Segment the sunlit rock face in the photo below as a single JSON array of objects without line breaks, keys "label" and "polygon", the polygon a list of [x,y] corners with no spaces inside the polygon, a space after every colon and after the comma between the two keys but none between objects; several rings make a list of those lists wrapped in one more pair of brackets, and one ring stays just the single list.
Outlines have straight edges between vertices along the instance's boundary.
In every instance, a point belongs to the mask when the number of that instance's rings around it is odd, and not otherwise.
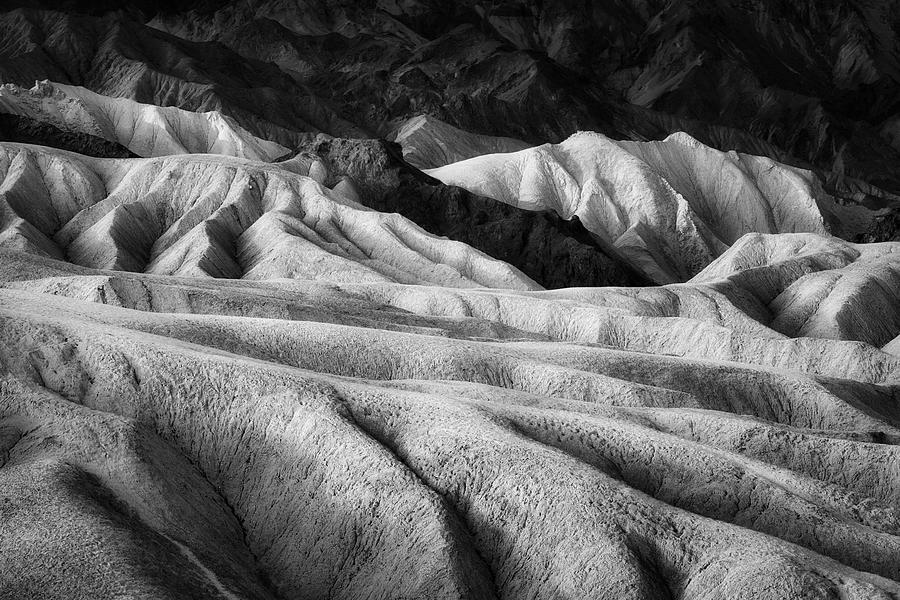
[{"label": "sunlit rock face", "polygon": [[0,146],[0,161],[4,208],[10,217],[2,233],[4,247],[24,249],[94,268],[176,275],[258,279],[301,278],[347,281],[390,281],[472,287],[477,286],[532,289],[540,287],[514,268],[462,244],[431,235],[399,215],[375,212],[322,186],[313,179],[269,164],[207,155],[183,155],[153,159],[94,159],[39,147],[10,144]]},{"label": "sunlit rock face", "polygon": [[715,148],[761,155],[816,171],[842,196],[853,198],[859,179],[876,187],[865,192],[869,202],[900,192],[895,129],[900,72],[895,2],[781,2],[761,0],[736,4],[623,0],[601,5],[563,0],[542,4],[523,0],[495,3],[473,0],[450,3],[428,0],[351,3],[320,0],[246,0],[221,6],[205,2],[43,2],[12,2],[0,25],[9,42],[0,49],[0,80],[30,86],[37,78],[82,86],[102,94],[200,111],[219,110],[256,136],[288,146],[304,131],[324,132],[340,137],[387,136],[409,118],[427,115],[474,133],[525,140],[529,143],[559,142],[578,130],[594,130],[618,139],[661,139],[681,130]]},{"label": "sunlit rock face", "polygon": [[511,153],[483,155],[427,171],[432,177],[515,206],[531,210],[553,210],[564,218],[575,216],[609,249],[658,284],[684,281],[700,271],[745,233],[825,233],[826,227],[816,202],[833,203],[812,174],[756,156],[725,153],[707,147],[685,134],[676,134],[660,142],[617,142],[599,134],[585,132],[574,135],[558,145],[544,145]]},{"label": "sunlit rock face", "polygon": [[[279,164],[300,173],[318,174],[323,182],[338,193],[350,196],[369,207],[384,212],[398,212],[429,232],[465,243],[494,257],[509,263],[546,288],[581,286],[625,286],[646,285],[650,280],[610,251],[582,224],[577,215],[561,215],[550,207],[517,207],[458,187],[445,185],[406,162],[406,147],[379,140],[351,140],[320,135],[312,142],[301,147],[296,156]],[[460,145],[471,150],[472,145]]]},{"label": "sunlit rock face", "polygon": [[[817,314],[801,339],[782,325],[792,306],[781,300],[809,276],[860,280],[855,256],[869,248],[829,247],[826,239],[808,233],[799,243],[806,276],[779,259],[779,245],[751,238],[697,282],[657,288],[591,288],[536,292],[409,286],[394,283],[188,278],[85,268],[49,258],[2,250],[0,308],[4,498],[20,518],[3,521],[3,589],[45,596],[102,594],[125,585],[154,598],[193,588],[196,597],[361,597],[533,598],[604,584],[618,597],[652,598],[677,585],[685,597],[721,597],[779,587],[803,598],[822,589],[860,599],[896,595],[899,417],[892,391],[900,371],[900,357],[856,339],[876,341],[872,331],[857,331],[823,299],[803,311]],[[882,306],[869,302],[849,306],[848,319],[874,321]],[[648,556],[667,558],[664,572],[647,567]],[[882,340],[898,334],[896,318],[877,334]],[[778,282],[766,294],[752,276]],[[179,565],[179,578],[164,575],[172,564]],[[886,262],[893,248],[876,249]],[[98,540],[88,554],[84,538]]]},{"label": "sunlit rock face", "polygon": [[[334,140],[283,165],[207,155],[122,160],[93,158],[34,146],[3,144],[4,229],[0,237],[0,358],[4,496],[19,518],[3,522],[2,589],[46,597],[105,594],[125,586],[155,598],[190,589],[196,597],[534,598],[604,585],[617,597],[653,598],[678,585],[683,597],[732,597],[736,590],[780,589],[804,597],[822,590],[858,599],[896,595],[899,412],[893,391],[900,373],[896,290],[900,244],[851,244],[822,233],[748,233],[686,283],[656,287],[571,288],[545,292],[523,273],[462,243],[432,236],[397,214],[380,213],[325,185],[350,144]],[[164,575],[172,564],[180,565],[177,579]],[[666,570],[647,567],[663,555]],[[374,193],[354,186],[357,199]]]},{"label": "sunlit rock face", "polygon": [[45,80],[26,90],[10,83],[0,87],[0,112],[27,117],[69,132],[87,134],[121,144],[137,156],[150,157],[187,153],[220,154],[262,161],[271,161],[289,154],[288,149],[278,144],[257,138],[217,111],[198,113],[173,107],[159,107],[126,99],[103,96],[81,87],[55,84]]},{"label": "sunlit rock face", "polygon": [[0,598],[184,598],[286,600],[796,599],[892,600],[900,597],[900,243],[897,237],[897,8],[885,3],[524,2],[242,0],[236,3],[42,2],[0,11],[0,289]]}]

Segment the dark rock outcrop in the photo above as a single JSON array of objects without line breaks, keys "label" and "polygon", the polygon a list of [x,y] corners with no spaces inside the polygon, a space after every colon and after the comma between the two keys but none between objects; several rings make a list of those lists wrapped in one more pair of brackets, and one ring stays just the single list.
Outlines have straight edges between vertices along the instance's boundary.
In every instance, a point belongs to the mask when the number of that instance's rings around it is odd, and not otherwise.
[{"label": "dark rock outcrop", "polygon": [[550,211],[528,211],[473,194],[460,188],[443,184],[407,163],[402,157],[399,145],[383,140],[352,140],[322,136],[299,150],[313,153],[322,159],[329,172],[328,185],[337,185],[343,176],[351,179],[363,204],[383,212],[397,212],[415,222],[429,232],[462,242],[513,265],[546,288],[584,286],[632,286],[649,284],[644,277],[607,252],[576,218],[568,222]]},{"label": "dark rock outcrop", "polygon": [[741,3],[675,2],[624,0],[606,3],[516,0],[501,3],[470,0],[449,4],[432,0],[366,3],[302,2],[306,15],[303,20],[289,18],[296,5],[275,0],[254,0],[221,8],[168,11],[155,19],[155,25],[192,40],[219,40],[243,56],[273,62],[329,99],[349,119],[375,130],[380,123],[424,112],[466,130],[539,142],[559,142],[577,129],[591,129],[616,137],[659,140],[676,131],[686,131],[711,146],[753,153],[769,147],[768,156],[783,161],[787,157],[828,172],[837,170],[893,191],[900,189],[896,174],[900,158],[895,127],[900,95],[900,5],[896,2],[839,2],[756,0]]},{"label": "dark rock outcrop", "polygon": [[319,97],[307,87],[302,86],[274,65],[241,56],[223,45],[213,42],[192,42],[163,32],[117,13],[100,17],[52,11],[20,9],[0,14],[0,78],[3,82],[31,86],[37,79],[82,86],[103,95],[126,98],[159,106],[173,106],[192,111],[217,110],[234,119],[255,136],[289,146],[304,140],[308,131],[339,132],[344,135],[363,135],[362,130],[339,116]]},{"label": "dark rock outcrop", "polygon": [[223,6],[209,2],[163,3],[152,7],[142,0],[111,4],[78,1],[30,3],[69,12],[21,10],[3,14],[0,27],[0,76],[24,84],[43,78],[82,85],[102,93],[195,110],[221,109],[255,134],[289,146],[301,132],[325,132],[335,136],[386,135],[399,121],[424,113],[472,132],[516,137],[532,143],[558,142],[577,130],[594,130],[616,138],[659,139],[682,130],[712,147],[766,155],[781,161],[862,180],[891,192],[900,192],[900,150],[896,116],[900,106],[900,7],[896,0],[880,3],[755,0],[738,4],[622,0],[602,5],[564,0],[548,3],[520,0],[498,3],[469,0],[450,4],[428,0],[401,2],[348,2],[253,0]]},{"label": "dark rock outcrop", "polygon": [[0,141],[34,144],[53,147],[90,156],[105,158],[130,158],[138,156],[121,145],[90,134],[80,132],[64,131],[52,125],[35,120],[25,116],[9,114],[0,114]]}]

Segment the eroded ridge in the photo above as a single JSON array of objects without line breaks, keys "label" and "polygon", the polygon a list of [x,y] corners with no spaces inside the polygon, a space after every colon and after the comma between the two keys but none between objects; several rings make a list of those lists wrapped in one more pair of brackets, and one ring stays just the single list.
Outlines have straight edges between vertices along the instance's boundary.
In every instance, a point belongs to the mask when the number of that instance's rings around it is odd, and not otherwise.
[{"label": "eroded ridge", "polygon": [[0,235],[0,245],[96,268],[163,274],[255,279],[288,278],[440,284],[448,286],[535,289],[540,287],[516,269],[463,244],[431,235],[400,215],[374,212],[304,176],[273,165],[234,158],[191,155],[146,159],[97,159],[42,147],[7,143],[0,146],[0,193],[4,218]]},{"label": "eroded ridge", "polygon": [[[428,598],[541,598],[562,594],[590,597],[600,588],[618,598],[727,598],[776,590],[784,597],[892,598],[900,594],[897,448],[900,420],[895,398],[900,359],[863,342],[785,337],[742,312],[716,286],[738,285],[723,271],[708,283],[641,289],[595,289],[530,292],[455,289],[374,283],[227,280],[96,270],[14,251],[0,253],[0,365],[4,374],[0,477],[21,518],[3,529],[6,585],[51,597],[74,588],[98,595],[124,585],[154,597],[189,588],[196,597]],[[66,552],[65,530],[96,540],[108,566],[88,568]],[[49,565],[68,565],[79,577],[29,579],[34,551]],[[54,544],[28,547],[33,531],[47,531]],[[161,565],[179,564],[180,580],[162,578]]]},{"label": "eroded ridge", "polygon": [[138,102],[127,98],[116,98],[95,93],[83,87],[54,83],[44,80],[27,89],[11,84],[0,85],[0,112],[28,117],[56,127],[61,130],[92,135],[122,145],[139,157],[153,157],[187,153],[220,154],[267,162],[288,154],[289,150],[283,146],[254,136],[228,117],[217,111],[193,112],[173,106],[162,107]]},{"label": "eroded ridge", "polygon": [[826,230],[820,205],[829,211],[834,203],[813,174],[763,157],[716,150],[706,146],[686,134],[680,132],[658,142],[617,141],[595,132],[578,132],[559,144],[546,144],[522,150],[481,155],[426,171],[441,181],[499,201],[530,210],[552,210],[567,219],[575,216],[613,253],[659,284],[689,280],[746,233],[785,233],[804,232],[824,234]]}]

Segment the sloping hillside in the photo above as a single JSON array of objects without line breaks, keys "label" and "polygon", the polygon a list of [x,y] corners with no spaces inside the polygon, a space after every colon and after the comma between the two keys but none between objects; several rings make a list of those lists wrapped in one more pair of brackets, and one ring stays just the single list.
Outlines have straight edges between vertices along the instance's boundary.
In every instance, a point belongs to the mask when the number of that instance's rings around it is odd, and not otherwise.
[{"label": "sloping hillside", "polygon": [[900,3],[896,0],[695,2],[691,0],[530,1],[170,0],[11,0],[0,7],[0,200],[0,599],[305,600],[900,600]]},{"label": "sloping hillside", "polygon": [[512,152],[527,149],[530,145],[522,141],[511,138],[485,136],[464,131],[426,115],[422,115],[405,121],[392,138],[403,147],[403,156],[412,164],[422,169],[439,167],[481,155],[495,153]]},{"label": "sloping hillside", "polygon": [[567,219],[574,215],[613,252],[658,283],[684,281],[697,273],[745,233],[809,232],[825,233],[826,227],[816,203],[833,204],[810,173],[755,156],[718,152],[681,133],[660,142],[617,142],[597,133],[582,132],[557,145],[548,144],[516,152],[484,155],[426,171],[439,180],[517,207],[533,210],[552,210]]},{"label": "sloping hillside", "polygon": [[162,107],[138,103],[127,99],[102,96],[84,88],[41,81],[28,90],[9,84],[0,87],[0,112],[24,116],[38,121],[45,122],[64,131],[93,135],[122,145],[139,157],[153,157],[177,154],[202,153],[220,154],[261,161],[272,161],[289,153],[288,149],[278,144],[257,138],[239,126],[231,119],[215,111],[200,113],[183,110],[176,107]]},{"label": "sloping hillside", "polygon": [[0,199],[6,216],[0,231],[0,244],[91,267],[164,274],[260,279],[283,278],[322,278],[337,281],[390,281],[531,289],[540,287],[516,269],[462,244],[430,235],[403,217],[375,212],[323,187],[314,180],[275,166],[232,158],[195,155],[129,160],[95,159],[40,147],[4,143],[0,148]]},{"label": "sloping hillside", "polygon": [[783,597],[889,598],[900,592],[897,468],[900,417],[893,396],[900,360],[865,344],[783,337],[741,314],[715,286],[521,293],[377,284],[195,279],[88,269],[45,258],[0,250],[0,337],[4,504],[19,517],[3,523],[0,584],[23,595],[101,595],[125,587],[157,598],[190,590],[195,597],[541,598],[563,593],[589,596],[600,586],[617,598],[724,598],[784,589]]}]

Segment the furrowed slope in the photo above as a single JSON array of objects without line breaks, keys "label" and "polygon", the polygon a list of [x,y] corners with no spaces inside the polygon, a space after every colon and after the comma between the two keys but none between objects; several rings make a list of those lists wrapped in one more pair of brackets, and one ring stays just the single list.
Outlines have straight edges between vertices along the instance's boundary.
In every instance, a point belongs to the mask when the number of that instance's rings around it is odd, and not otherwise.
[{"label": "furrowed slope", "polygon": [[321,99],[273,65],[243,57],[217,43],[193,43],[117,15],[98,17],[54,11],[19,9],[0,14],[0,81],[31,86],[35,80],[47,80],[86,88],[96,93],[162,107],[173,106],[193,112],[217,111],[233,119],[257,137],[290,147],[303,140],[307,132],[325,131],[346,135],[362,135],[364,130],[341,118]]},{"label": "furrowed slope", "polygon": [[692,279],[692,283],[709,282],[722,279],[752,293],[768,316],[767,322],[772,328],[791,336],[860,340],[879,347],[896,337],[900,324],[900,303],[897,296],[900,273],[899,247],[896,243],[852,244],[836,239],[805,234],[785,235],[754,234],[743,237],[727,252]]},{"label": "furrowed slope", "polygon": [[514,266],[546,288],[613,285],[618,286],[647,285],[647,279],[617,258],[609,255],[576,218],[565,220],[552,211],[531,211],[515,207],[450,186],[428,176],[405,161],[397,144],[381,140],[348,140],[321,135],[301,148],[298,155],[279,164],[285,168],[318,177],[320,181],[378,211],[400,213],[429,232],[462,242]]},{"label": "furrowed slope", "polygon": [[0,114],[0,141],[48,146],[81,154],[102,158],[132,158],[136,156],[126,148],[118,144],[90,134],[63,130],[44,121],[20,115],[8,114]]},{"label": "furrowed slope", "polygon": [[239,126],[231,119],[215,111],[197,113],[173,107],[162,107],[138,103],[125,98],[113,98],[96,94],[84,88],[41,81],[29,90],[10,84],[0,87],[0,111],[25,116],[48,123],[63,130],[89,134],[119,143],[141,158],[176,154],[197,153],[220,154],[267,162],[288,154],[288,149],[278,144],[257,138]]},{"label": "furrowed slope", "polygon": [[334,281],[391,281],[459,286],[493,286],[533,289],[539,287],[516,269],[460,243],[432,236],[401,216],[374,212],[320,185],[316,181],[275,166],[233,158],[199,155],[127,160],[104,160],[33,146],[5,144],[0,147],[0,194],[3,210],[0,246],[25,250],[91,267],[165,274],[257,279],[284,278],[321,278]]},{"label": "furrowed slope", "polygon": [[[64,514],[68,526],[47,535],[54,543],[28,547],[26,530],[5,526],[0,585],[26,594],[69,595],[127,585],[155,598],[190,588],[195,597],[428,598],[541,598],[558,594],[618,598],[729,598],[780,591],[778,597],[892,598],[899,593],[900,522],[897,481],[900,414],[894,398],[900,359],[866,344],[814,339],[790,340],[744,316],[708,283],[642,289],[598,289],[521,292],[375,284],[197,279],[90,269],[15,251],[0,251],[0,352],[4,488],[24,521],[47,528]],[[66,543],[71,531],[103,540],[104,561],[89,571]],[[128,568],[134,543],[154,548],[145,565],[179,564],[179,582]],[[44,565],[75,572],[77,577],[28,579],[35,551]],[[184,519],[160,519],[170,505]]]},{"label": "furrowed slope", "polygon": [[485,154],[514,152],[527,149],[531,145],[513,138],[495,137],[475,134],[461,130],[430,116],[422,115],[404,121],[392,139],[402,146],[404,158],[417,167],[423,169],[439,167]]},{"label": "furrowed slope", "polygon": [[[31,83],[36,73],[109,95],[107,100],[73,88],[90,132],[129,137],[149,150],[248,147],[207,127],[173,127],[173,108],[137,110],[134,101],[226,114],[257,135],[299,150],[279,163],[203,154],[131,159],[94,158],[44,147],[0,142],[0,598],[159,598],[360,600],[597,598],[607,600],[900,599],[900,243],[852,244],[827,234],[866,231],[804,171],[755,156],[714,150],[681,133],[660,142],[617,142],[593,133],[526,150],[517,140],[474,135],[424,117],[400,132],[411,160],[449,164],[433,171],[468,189],[441,185],[406,164],[391,143],[312,135],[323,130],[347,136],[389,131],[412,114],[439,114],[479,131],[553,140],[584,122],[620,127],[641,140],[655,116],[671,125],[694,111],[726,121],[757,114],[750,129],[826,165],[847,152],[849,166],[880,151],[862,122],[890,112],[897,64],[889,15],[878,7],[745,2],[734,12],[723,3],[482,3],[244,0],[224,6],[177,7],[153,23],[182,38],[132,22],[125,11],[101,18],[29,9],[0,14],[0,79]],[[665,286],[539,288],[584,283],[646,284],[640,272]],[[608,111],[604,96],[618,91],[633,105]],[[824,102],[781,89],[794,80]],[[872,103],[843,107],[854,88]],[[41,100],[44,119],[60,109]],[[896,160],[889,152],[869,173]]]},{"label": "furrowed slope", "polygon": [[463,129],[495,136],[511,136],[535,144],[560,141],[577,130],[596,130],[615,138],[660,139],[682,130],[718,149],[757,154],[830,175],[833,193],[843,188],[844,179],[861,179],[897,194],[896,114],[900,69],[898,2],[837,2],[825,6],[813,0],[790,3],[762,0],[739,3],[656,2],[621,0],[603,5],[565,0],[540,5],[524,0],[497,3],[472,0],[450,4],[430,0],[335,5],[314,0],[246,0],[220,7],[190,5],[161,11],[151,24],[185,38],[221,42],[244,56],[274,63],[298,80],[317,89],[353,121],[365,120],[373,131],[387,123],[394,129],[408,118],[426,114]]},{"label": "furrowed slope", "polygon": [[[531,143],[558,142],[578,130],[597,130],[616,138],[652,141],[682,130],[716,149],[764,155],[784,163],[816,170],[832,193],[852,203],[897,212],[899,153],[894,143],[900,66],[896,1],[835,3],[826,7],[812,0],[791,4],[770,0],[731,4],[624,0],[603,7],[567,0],[540,7],[524,0],[495,3],[473,0],[450,5],[432,0],[354,4],[303,0],[244,0],[220,6],[197,2],[155,4],[142,0],[121,2],[12,2],[29,8],[2,28],[7,79],[24,85],[43,78],[85,86],[97,92],[194,110],[221,110],[258,136],[291,146],[298,131],[324,131],[340,137],[391,133],[410,118],[424,114],[480,134],[515,137]],[[95,48],[122,31],[127,34],[113,45],[120,56],[91,61]],[[868,229],[869,240],[893,239],[896,227]],[[38,5],[71,10],[71,17],[32,10]],[[134,87],[131,72],[141,72],[140,62],[149,67]],[[107,70],[106,76],[82,77],[85,70]]]},{"label": "furrowed slope", "polygon": [[745,233],[809,232],[825,233],[826,229],[816,201],[831,202],[811,174],[763,158],[716,151],[681,133],[660,142],[617,142],[596,133],[578,133],[559,145],[545,145],[513,153],[485,155],[426,171],[439,180],[518,207],[534,210],[553,210],[565,219],[575,215],[611,251],[658,283],[684,281],[700,271]]}]

